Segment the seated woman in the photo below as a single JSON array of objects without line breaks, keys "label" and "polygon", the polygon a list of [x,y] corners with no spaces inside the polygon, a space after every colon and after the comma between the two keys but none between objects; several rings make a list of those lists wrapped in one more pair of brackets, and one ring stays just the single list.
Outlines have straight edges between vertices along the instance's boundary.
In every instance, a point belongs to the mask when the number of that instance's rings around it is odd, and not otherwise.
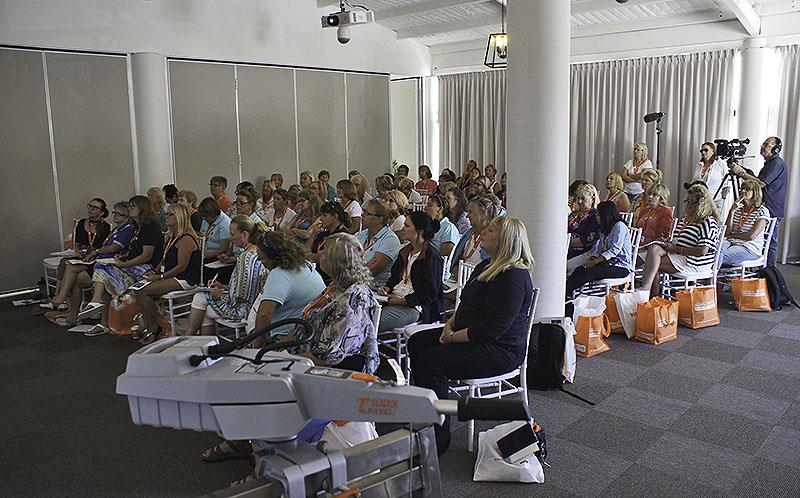
[{"label": "seated woman", "polygon": [[445,194],[448,206],[448,218],[457,228],[462,237],[471,227],[467,212],[467,199],[462,190],[451,183]]},{"label": "seated woman", "polygon": [[350,219],[340,203],[333,201],[328,201],[320,207],[320,217],[312,226],[312,235],[308,240],[306,246],[310,253],[309,260],[317,264],[316,268],[322,277],[326,285],[330,284],[330,276],[325,273],[319,265],[319,254],[323,248],[324,241],[330,236],[337,233],[349,233],[347,226]]},{"label": "seated woman", "polygon": [[[328,202],[328,194],[327,187],[319,180],[312,181],[308,190],[312,191],[322,202]],[[301,209],[300,204],[296,204],[295,211],[299,211]]]},{"label": "seated woman", "polygon": [[358,200],[358,192],[354,184],[349,180],[339,180],[336,185],[338,198],[349,218],[348,224],[350,233],[354,234],[361,230],[361,221],[363,210]]},{"label": "seated woman", "polygon": [[299,210],[290,225],[290,230],[295,236],[298,243],[305,246],[312,233],[311,226],[319,218],[320,199],[312,190],[305,190],[299,193],[299,202],[298,204]]},{"label": "seated woman", "polygon": [[[101,248],[111,229],[105,219],[109,214],[104,200],[100,198],[93,198],[87,205],[87,217],[77,221],[74,227],[73,250],[78,258],[85,258],[89,254]],[[40,308],[55,309],[59,307],[65,307],[64,302],[66,298],[66,294],[72,287],[73,281],[64,282],[67,271],[71,273],[75,270],[68,267],[73,266],[66,261],[76,258],[62,258],[57,269],[57,282],[54,297],[50,302],[41,304]]]},{"label": "seated woman", "polygon": [[470,198],[488,193],[489,194],[493,194],[491,186],[492,185],[491,180],[487,177],[482,175],[477,177],[471,185],[469,190],[467,193],[468,198]]},{"label": "seated woman", "polygon": [[406,196],[399,190],[391,190],[384,195],[384,198],[392,211],[392,217],[390,225],[391,230],[397,234],[402,228],[404,224],[406,215],[410,209],[410,205]]},{"label": "seated woman", "polygon": [[151,271],[142,275],[143,280],[150,282],[145,287],[135,291],[136,300],[139,306],[142,317],[141,343],[149,344],[156,340],[163,331],[158,324],[156,318],[157,309],[155,300],[167,293],[179,290],[187,290],[199,284],[202,262],[200,243],[199,238],[192,228],[188,211],[183,205],[175,204],[167,207],[166,225],[169,231],[169,240],[165,247],[162,262]]},{"label": "seated woman", "polygon": [[570,236],[569,248],[567,256],[567,275],[571,274],[575,269],[589,259],[588,251],[593,247],[600,234],[600,228],[597,220],[595,207],[598,201],[598,196],[596,188],[591,183],[579,186],[575,194],[576,209],[568,215],[568,232]]},{"label": "seated woman", "polygon": [[432,179],[432,173],[429,167],[423,164],[418,167],[418,175],[420,179],[415,185],[416,190],[422,190],[426,191],[429,196],[433,195],[437,189],[437,182]]},{"label": "seated woman", "polygon": [[276,188],[271,180],[263,180],[261,188],[261,197],[257,201],[256,208],[256,212],[261,219],[265,218],[267,210],[273,206],[273,195],[275,188]]},{"label": "seated woman", "polygon": [[378,292],[382,295],[389,297],[382,309],[378,333],[408,325],[420,320],[424,323],[431,323],[439,321],[444,308],[442,285],[443,260],[439,252],[430,242],[439,228],[439,222],[423,211],[414,211],[407,216],[403,228],[400,232],[400,240],[409,242],[400,252],[392,267],[391,276],[385,286],[379,287]]},{"label": "seated woman", "polygon": [[215,319],[220,318],[229,321],[238,321],[246,319],[249,311],[263,287],[267,274],[266,270],[259,259],[256,249],[256,242],[268,229],[262,221],[256,222],[244,215],[238,215],[230,222],[230,236],[233,243],[245,249],[239,255],[228,285],[223,284],[213,278],[209,285],[211,292],[196,292],[193,299],[186,334],[193,335],[199,331],[203,335],[215,335]]},{"label": "seated woman", "polygon": [[197,195],[192,190],[180,190],[178,193],[178,199],[177,203],[182,205],[188,209],[190,216],[192,228],[198,233],[200,233],[203,220],[203,216],[197,208]]},{"label": "seated woman", "polygon": [[92,263],[98,258],[108,258],[126,250],[135,230],[134,224],[128,218],[128,202],[118,202],[113,206],[112,217],[115,226],[102,243],[100,248],[91,250],[81,259],[88,264],[67,264],[64,269],[63,277],[59,282],[56,293],[49,303],[39,305],[51,309],[59,308],[65,302],[69,302],[67,316],[56,318],[56,323],[63,326],[72,326],[76,324],[78,310],[82,297],[82,289],[91,286],[92,276],[94,269]]},{"label": "seated woman", "polygon": [[444,187],[446,183],[452,183],[455,187],[456,175],[452,170],[448,168],[443,168],[440,172],[437,190],[437,194],[438,193],[443,196],[445,195],[448,189]]},{"label": "seated woman", "polygon": [[399,253],[400,247],[400,242],[397,235],[388,227],[392,213],[387,202],[380,199],[371,199],[364,207],[362,222],[364,229],[357,233],[356,236],[364,247],[364,251],[367,265],[374,277],[374,284],[376,287],[386,284],[391,274],[391,268]]},{"label": "seated woman", "polygon": [[368,180],[366,178],[363,174],[360,173],[350,177],[350,180],[356,188],[357,192],[357,196],[356,200],[358,201],[362,209],[366,202],[372,199],[372,196],[366,191],[369,184]]},{"label": "seated woman", "polygon": [[597,206],[596,213],[601,233],[600,238],[590,252],[590,258],[584,263],[576,268],[566,281],[566,293],[567,299],[571,299],[573,291],[578,289],[586,283],[607,278],[625,278],[634,270],[630,233],[627,225],[622,219],[616,205],[613,201],[603,201]]},{"label": "seated woman", "polygon": [[397,189],[405,195],[409,203],[414,204],[420,204],[423,200],[422,196],[414,189],[414,182],[406,176],[398,176],[395,180],[397,185]]},{"label": "seated woman", "polygon": [[254,188],[250,187],[245,187],[237,190],[235,203],[236,215],[243,214],[251,218],[254,222],[261,221],[258,215],[255,211],[256,204],[258,199],[258,196]]},{"label": "seated woman", "polygon": [[505,172],[501,175],[501,179],[496,189],[495,195],[501,200],[501,204],[503,208],[507,208],[507,173]]},{"label": "seated woman", "polygon": [[380,198],[385,199],[386,193],[395,189],[396,187],[393,177],[386,175],[382,175],[375,178],[376,197]]},{"label": "seated woman", "polygon": [[267,225],[275,230],[288,230],[293,220],[296,215],[295,211],[289,208],[289,195],[284,189],[276,189],[273,194],[273,204],[272,208],[268,209],[262,219]]},{"label": "seated woman", "polygon": [[229,233],[230,218],[219,207],[213,197],[206,197],[200,204],[198,211],[203,216],[203,221],[201,225],[199,234],[205,237],[205,261],[216,261],[220,255],[226,254],[231,244]]},{"label": "seated woman", "polygon": [[758,259],[761,255],[764,243],[764,231],[770,219],[770,213],[763,203],[763,196],[761,184],[753,180],[745,180],[740,187],[740,198],[730,211],[726,224],[727,228],[725,235],[726,239],[721,246],[722,256],[721,265],[737,265],[743,262]]},{"label": "seated woman", "polygon": [[[642,192],[646,191],[651,187],[660,183],[663,175],[661,171],[654,168],[649,168],[642,171],[641,176],[640,184],[642,187]],[[642,195],[637,195],[634,201],[631,203],[630,212],[636,212],[640,209],[641,205],[645,203],[645,200]]]},{"label": "seated woman", "polygon": [[660,272],[671,273],[692,273],[709,271],[714,261],[717,237],[719,232],[718,212],[707,188],[701,185],[694,185],[688,190],[684,199],[685,219],[674,235],[673,242],[650,245],[645,262],[641,290],[650,291],[650,295],[654,296],[658,293],[657,276]]},{"label": "seated woman", "polygon": [[608,191],[608,194],[605,200],[615,202],[619,212],[629,212],[631,205],[628,197],[624,191],[624,183],[620,173],[612,172],[606,177],[606,187]]},{"label": "seated woman", "polygon": [[456,277],[459,267],[460,260],[475,266],[491,256],[481,244],[484,230],[499,213],[495,195],[487,194],[482,196],[473,197],[468,204],[468,214],[471,225],[469,229],[464,233],[453,251],[450,266],[450,273]]},{"label": "seated woman", "polygon": [[[527,350],[527,326],[533,291],[530,272],[534,264],[525,227],[517,218],[499,217],[494,219],[484,231],[482,245],[491,258],[478,265],[463,291],[460,306],[442,328],[418,332],[409,338],[408,348],[415,385],[431,389],[442,399],[449,399],[448,380],[491,377],[511,371],[522,364]],[[446,451],[450,442],[449,417],[445,417],[444,425],[434,427],[439,455]]]},{"label": "seated woman", "polygon": [[636,228],[642,228],[640,247],[655,241],[669,241],[672,235],[671,233],[674,220],[672,209],[667,205],[670,194],[669,188],[662,184],[657,184],[652,186],[641,195],[641,203],[634,216],[632,225]]},{"label": "seated woman", "polygon": [[290,352],[310,358],[318,365],[327,365],[375,374],[379,363],[376,331],[372,319],[373,312],[379,305],[373,296],[369,286],[373,277],[365,264],[363,246],[354,236],[346,233],[332,234],[326,241],[324,248],[320,255],[320,267],[331,276],[331,282],[323,292],[304,309],[303,317],[310,322],[314,330],[313,341]]},{"label": "seated woman", "polygon": [[448,210],[447,201],[441,196],[437,194],[429,197],[425,210],[433,219],[438,221],[440,228],[431,240],[431,244],[439,251],[443,258],[450,255],[461,238],[461,235],[455,225],[447,217]]},{"label": "seated woman", "polygon": [[149,188],[146,193],[151,205],[152,210],[157,214],[159,222],[163,232],[165,227],[166,209],[167,204],[165,194],[161,187],[154,186]]},{"label": "seated woman", "polygon": [[138,195],[129,200],[129,217],[135,224],[135,231],[129,243],[128,250],[125,254],[116,254],[114,263],[95,263],[92,277],[93,293],[91,300],[78,315],[79,320],[101,313],[100,326],[93,332],[104,333],[108,317],[108,304],[112,295],[121,295],[127,291],[129,287],[139,281],[145,273],[150,272],[162,261],[164,241],[157,213],[153,211],[151,203],[147,197]]}]

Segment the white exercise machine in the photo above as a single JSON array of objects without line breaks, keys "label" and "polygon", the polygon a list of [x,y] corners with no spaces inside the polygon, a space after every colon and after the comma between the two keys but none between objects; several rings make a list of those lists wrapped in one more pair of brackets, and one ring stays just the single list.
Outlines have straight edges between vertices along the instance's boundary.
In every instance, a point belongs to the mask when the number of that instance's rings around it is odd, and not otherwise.
[{"label": "white exercise machine", "polygon": [[[438,461],[432,427],[423,424],[441,423],[445,414],[458,415],[458,419],[525,420],[531,418],[523,401],[466,399],[458,400],[438,400],[431,390],[381,380],[373,375],[314,365],[309,359],[274,350],[279,346],[271,345],[261,349],[239,349],[265,330],[231,343],[219,344],[217,336],[172,337],[163,339],[141,349],[129,357],[126,372],[117,379],[117,393],[127,395],[134,424],[214,432],[230,440],[256,440],[257,480],[242,486],[217,492],[214,496],[350,496],[357,489],[360,496],[441,496]],[[311,419],[421,424],[415,431],[398,431],[343,451],[326,451],[323,445],[314,445],[298,441],[296,435]],[[310,327],[300,319],[277,322],[270,329],[292,322],[307,328],[304,338],[280,347],[306,342],[311,336]]]}]

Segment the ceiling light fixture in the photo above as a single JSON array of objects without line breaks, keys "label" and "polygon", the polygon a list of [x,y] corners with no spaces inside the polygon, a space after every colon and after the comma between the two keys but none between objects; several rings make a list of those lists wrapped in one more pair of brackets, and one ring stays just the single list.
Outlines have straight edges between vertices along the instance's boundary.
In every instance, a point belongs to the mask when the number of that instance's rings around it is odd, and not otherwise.
[{"label": "ceiling light fixture", "polygon": [[508,36],[505,25],[505,4],[501,3],[501,33],[493,33],[489,35],[484,63],[487,67],[494,68],[503,68],[507,67]]}]

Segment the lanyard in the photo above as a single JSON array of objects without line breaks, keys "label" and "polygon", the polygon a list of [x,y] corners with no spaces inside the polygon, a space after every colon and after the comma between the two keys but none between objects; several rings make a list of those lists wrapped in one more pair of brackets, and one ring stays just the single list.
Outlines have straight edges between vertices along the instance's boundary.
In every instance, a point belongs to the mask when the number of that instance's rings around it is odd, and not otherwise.
[{"label": "lanyard", "polygon": [[318,296],[315,300],[310,303],[304,308],[303,315],[306,318],[312,310],[325,304],[330,298],[333,293],[334,289],[334,285],[330,284],[323,293]]},{"label": "lanyard", "polygon": [[750,214],[754,211],[755,207],[753,204],[746,212],[742,209],[740,209],[740,214],[738,222],[738,227],[740,234],[743,227],[749,219]]},{"label": "lanyard", "polygon": [[569,228],[573,230],[588,216],[591,211],[592,210],[588,211],[584,214],[579,217],[578,217],[576,213],[574,216],[571,215],[573,219],[569,223]]},{"label": "lanyard", "polygon": [[209,236],[212,231],[213,231],[217,224],[217,223],[215,220],[214,224],[210,225],[208,229],[207,229],[205,233],[205,237],[207,240]]},{"label": "lanyard", "polygon": [[170,250],[174,245],[180,237],[173,237],[175,236],[169,238],[171,239],[168,241],[167,245],[164,250],[162,257],[162,259],[157,267],[158,268],[162,268],[164,264],[168,254]]},{"label": "lanyard", "polygon": [[470,259],[479,246],[482,239],[482,235],[478,233],[477,238],[473,232],[471,239],[473,241],[473,245],[468,253],[465,252],[462,256],[462,260],[466,261]]},{"label": "lanyard", "polygon": [[365,252],[371,248],[378,242],[380,231],[371,239],[370,240],[370,241],[366,248],[365,246],[364,252]]},{"label": "lanyard", "polygon": [[273,215],[272,219],[273,223],[273,226],[276,230],[280,228],[280,225],[285,217],[285,216],[288,211],[288,208],[279,219],[278,217],[277,219],[277,211],[275,210],[273,211]]}]

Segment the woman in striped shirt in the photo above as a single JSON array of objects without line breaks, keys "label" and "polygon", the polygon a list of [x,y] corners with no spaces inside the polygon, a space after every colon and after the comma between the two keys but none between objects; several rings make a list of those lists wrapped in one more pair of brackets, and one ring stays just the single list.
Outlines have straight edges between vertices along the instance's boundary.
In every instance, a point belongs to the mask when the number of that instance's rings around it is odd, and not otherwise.
[{"label": "woman in striped shirt", "polygon": [[763,196],[762,189],[759,183],[753,180],[745,180],[740,188],[741,196],[731,210],[727,220],[726,238],[721,247],[722,254],[721,265],[736,265],[743,262],[758,259],[763,249],[764,242],[763,233],[770,219],[770,214],[763,202]]},{"label": "woman in striped shirt", "polygon": [[658,286],[654,284],[657,276],[660,272],[669,273],[694,273],[709,271],[714,261],[717,237],[719,232],[719,214],[707,188],[702,185],[693,185],[687,192],[684,201],[685,218],[673,236],[672,242],[656,243],[649,247],[646,259],[641,290],[649,290],[652,297],[657,294]]}]

